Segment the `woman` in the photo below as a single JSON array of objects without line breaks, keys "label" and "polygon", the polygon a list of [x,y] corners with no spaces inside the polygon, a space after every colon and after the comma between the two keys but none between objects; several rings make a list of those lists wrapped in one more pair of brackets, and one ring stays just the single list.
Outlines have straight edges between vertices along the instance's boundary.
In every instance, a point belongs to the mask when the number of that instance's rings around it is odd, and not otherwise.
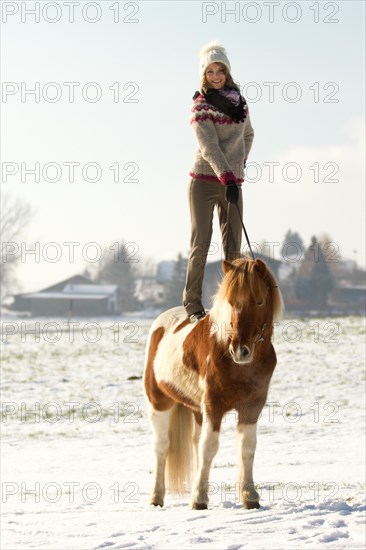
[{"label": "woman", "polygon": [[228,202],[237,204],[242,216],[242,196],[241,185],[244,180],[244,169],[252,144],[254,135],[245,99],[241,96],[239,87],[235,84],[230,74],[231,68],[224,47],[216,42],[211,42],[201,49],[200,60],[201,91],[194,94],[191,123],[196,135],[198,146],[194,164],[190,172],[189,198],[192,230],[190,255],[187,268],[186,281],[183,297],[183,304],[192,323],[206,316],[202,301],[202,286],[207,255],[212,235],[213,209],[217,206],[224,249],[228,246],[228,259],[235,259],[240,255],[242,228],[237,208],[231,208],[230,213],[229,228],[227,222]]}]

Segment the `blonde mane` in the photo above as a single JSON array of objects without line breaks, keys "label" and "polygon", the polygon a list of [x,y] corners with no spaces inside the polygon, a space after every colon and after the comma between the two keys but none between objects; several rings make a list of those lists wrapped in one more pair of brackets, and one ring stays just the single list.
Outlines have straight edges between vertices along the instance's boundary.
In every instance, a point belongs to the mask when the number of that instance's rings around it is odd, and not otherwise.
[{"label": "blonde mane", "polygon": [[273,320],[280,320],[283,310],[283,300],[275,276],[266,264],[262,261],[258,259],[254,260],[247,258],[239,258],[228,264],[231,267],[227,270],[214,299],[214,304],[212,310],[212,316],[217,321],[219,316],[219,310],[226,317],[230,316],[231,312],[231,307],[244,307],[249,301],[250,296],[257,303],[265,303],[268,298],[268,291],[271,295],[273,311]]}]

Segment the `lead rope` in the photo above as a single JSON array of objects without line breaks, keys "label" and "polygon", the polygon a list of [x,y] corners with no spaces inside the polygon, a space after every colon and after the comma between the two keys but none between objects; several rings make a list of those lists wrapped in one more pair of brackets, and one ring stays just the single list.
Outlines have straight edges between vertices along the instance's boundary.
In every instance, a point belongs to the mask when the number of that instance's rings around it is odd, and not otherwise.
[{"label": "lead rope", "polygon": [[230,227],[229,222],[229,218],[230,204],[231,204],[228,200],[227,213],[227,231],[226,242],[225,259],[228,260],[229,258],[229,231]]},{"label": "lead rope", "polygon": [[[243,221],[238,204],[236,203],[235,203],[239,216],[242,226],[244,233],[250,252],[253,261],[255,259],[254,256],[249,240],[247,232],[245,227]],[[231,204],[228,200],[227,217],[227,229],[226,248],[226,252],[225,256],[227,260],[228,259],[229,249],[229,231],[230,225],[229,220],[230,204]]]}]

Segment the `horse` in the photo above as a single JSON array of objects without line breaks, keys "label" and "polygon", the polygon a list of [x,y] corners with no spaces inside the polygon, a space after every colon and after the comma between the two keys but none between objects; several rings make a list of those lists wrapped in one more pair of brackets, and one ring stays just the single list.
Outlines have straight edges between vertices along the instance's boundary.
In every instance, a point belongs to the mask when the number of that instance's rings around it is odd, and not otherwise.
[{"label": "horse", "polygon": [[192,487],[191,500],[192,509],[208,509],[209,473],[212,461],[218,450],[220,429],[223,416],[230,410],[236,410],[240,465],[239,488],[241,500],[245,509],[259,508],[259,496],[253,483],[253,464],[256,445],[256,433],[257,421],[267,398],[268,388],[277,360],[272,342],[273,320],[280,318],[283,306],[282,296],[275,277],[266,264],[259,259],[239,258],[231,262],[222,260],[223,277],[211,308],[201,320],[191,324],[183,307],[175,307],[160,314],[152,324],[147,341],[144,371],[144,387],[149,409],[149,417],[154,436],[155,465],[154,482],[150,500],[151,505],[163,507],[166,488],[165,473],[170,491],[182,493],[189,484],[193,454],[196,472]]}]

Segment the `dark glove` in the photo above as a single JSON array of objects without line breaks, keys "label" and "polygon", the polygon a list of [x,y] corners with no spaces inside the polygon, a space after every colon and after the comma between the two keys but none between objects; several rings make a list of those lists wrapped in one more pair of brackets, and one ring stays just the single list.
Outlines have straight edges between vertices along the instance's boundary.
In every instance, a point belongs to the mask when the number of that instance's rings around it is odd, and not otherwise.
[{"label": "dark glove", "polygon": [[239,194],[239,192],[237,184],[232,180],[230,180],[226,185],[225,197],[227,201],[233,204],[236,204],[238,200]]}]

